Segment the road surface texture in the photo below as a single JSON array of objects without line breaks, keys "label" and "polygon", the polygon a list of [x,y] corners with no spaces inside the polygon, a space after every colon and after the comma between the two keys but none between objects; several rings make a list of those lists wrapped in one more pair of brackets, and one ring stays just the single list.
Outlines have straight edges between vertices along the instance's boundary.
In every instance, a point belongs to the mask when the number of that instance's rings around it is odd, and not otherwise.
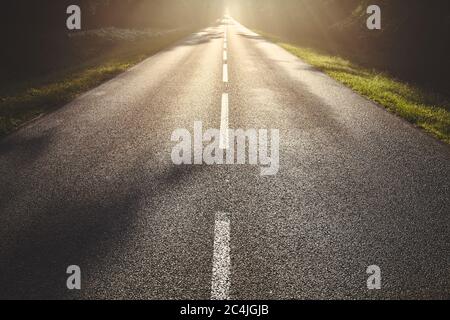
[{"label": "road surface texture", "polygon": [[[450,298],[450,148],[362,97],[230,19],[197,33],[148,59],[114,79],[87,93],[57,111],[30,124],[0,142],[0,298],[86,299],[383,299]],[[228,94],[228,128],[280,129],[280,170],[276,176],[260,176],[260,167],[251,165],[175,166],[171,159],[173,131],[181,127],[193,131],[194,121],[202,121],[204,128],[220,128],[224,118],[221,103],[224,93]],[[382,290],[368,290],[366,268],[372,265],[380,266],[382,274]],[[76,264],[81,268],[82,290],[68,290],[66,268]]]}]

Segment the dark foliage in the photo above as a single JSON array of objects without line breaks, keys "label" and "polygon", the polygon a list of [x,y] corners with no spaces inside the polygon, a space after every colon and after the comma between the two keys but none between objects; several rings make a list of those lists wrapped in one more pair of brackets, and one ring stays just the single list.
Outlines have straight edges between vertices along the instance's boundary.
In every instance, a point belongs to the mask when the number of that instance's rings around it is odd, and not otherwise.
[{"label": "dark foliage", "polygon": [[[221,15],[225,1],[234,17],[248,25],[283,37],[297,43],[323,49],[334,54],[342,55],[367,66],[387,70],[399,76],[448,91],[450,67],[449,50],[450,28],[450,1],[446,0],[257,0],[36,0],[9,0],[2,3],[1,25],[2,48],[0,52],[1,78],[10,81],[23,75],[41,74],[56,69],[70,61],[69,33],[66,27],[66,9],[69,4],[78,4],[82,8],[83,30],[114,26],[120,28],[174,28],[205,25]],[[377,4],[382,8],[383,30],[370,32],[366,27],[366,9],[369,4]]]},{"label": "dark foliage", "polygon": [[41,75],[55,70],[71,61],[71,49],[66,22],[67,17],[66,10],[68,6],[73,4],[81,6],[82,12],[82,31],[106,27],[131,28],[174,28],[203,26],[222,15],[222,0],[75,0],[10,0],[2,2],[1,15],[1,34],[2,44],[0,65],[2,82],[14,80],[26,76]]},{"label": "dark foliage", "polygon": [[[449,91],[450,85],[449,80],[450,66],[449,52],[450,34],[450,1],[446,0],[299,0],[229,0],[229,6],[232,13],[238,19],[251,26],[282,37],[297,43],[323,49],[334,54],[342,55],[367,66],[388,70],[398,76]],[[366,26],[367,13],[366,8],[374,3],[382,8],[382,31],[369,31]]]}]

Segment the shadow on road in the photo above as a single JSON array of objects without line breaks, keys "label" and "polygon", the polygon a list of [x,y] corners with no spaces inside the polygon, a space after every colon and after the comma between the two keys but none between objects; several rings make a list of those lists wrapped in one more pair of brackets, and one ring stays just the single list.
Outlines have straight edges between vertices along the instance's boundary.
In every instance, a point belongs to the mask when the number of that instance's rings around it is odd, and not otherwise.
[{"label": "shadow on road", "polygon": [[[143,168],[136,165],[131,170],[119,172],[113,180],[105,176],[92,177],[92,173],[88,168],[83,172],[77,172],[77,164],[72,164],[64,168],[59,177],[47,176],[36,167],[35,176],[29,177],[19,174],[22,167],[27,166],[27,162],[20,162],[10,165],[18,171],[10,173],[8,190],[3,186],[0,191],[0,299],[70,299],[78,297],[78,292],[73,293],[66,289],[66,268],[71,265],[78,265],[82,268],[83,278],[95,278],[99,268],[106,270],[112,265],[117,264],[117,259],[125,259],[126,255],[125,251],[142,218],[138,215],[143,196],[149,204],[146,212],[155,212],[159,204],[151,202],[156,193],[165,192],[196,171],[196,168],[169,166],[159,173],[143,172]],[[50,137],[43,137],[29,152],[30,159],[38,156],[46,150],[44,141],[50,142]],[[12,159],[29,143],[34,143],[32,139],[16,146],[6,145],[0,148],[7,151]]]}]

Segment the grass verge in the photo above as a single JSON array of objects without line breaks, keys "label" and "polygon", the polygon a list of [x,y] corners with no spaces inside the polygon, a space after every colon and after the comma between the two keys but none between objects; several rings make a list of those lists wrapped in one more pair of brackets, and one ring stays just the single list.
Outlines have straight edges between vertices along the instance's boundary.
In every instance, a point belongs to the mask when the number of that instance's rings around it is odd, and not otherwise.
[{"label": "grass verge", "polygon": [[118,41],[110,40],[119,30],[104,30],[100,32],[77,36],[74,41],[76,46],[84,49],[79,52],[85,52],[86,45],[91,48],[92,54],[79,60],[74,61],[75,67],[69,66],[49,75],[12,84],[2,84],[0,95],[0,138],[10,133],[25,123],[49,112],[71,101],[78,96],[125,71],[129,68],[192,32],[194,30],[173,30],[165,33],[160,31],[156,35],[132,37]]},{"label": "grass verge", "polygon": [[306,62],[347,86],[360,94],[381,105],[390,111],[403,118],[433,135],[440,140],[450,144],[450,102],[447,97],[418,87],[399,80],[386,73],[361,67],[347,60],[340,57],[327,54],[311,48],[302,47],[284,42],[278,38],[263,32],[257,31],[259,34],[277,44]]}]

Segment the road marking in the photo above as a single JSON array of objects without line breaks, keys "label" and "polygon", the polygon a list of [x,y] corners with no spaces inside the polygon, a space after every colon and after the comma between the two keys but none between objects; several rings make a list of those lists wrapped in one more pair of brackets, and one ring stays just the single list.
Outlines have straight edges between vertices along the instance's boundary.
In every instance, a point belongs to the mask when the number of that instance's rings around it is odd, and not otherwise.
[{"label": "road marking", "polygon": [[229,300],[230,296],[230,271],[231,267],[230,250],[230,223],[229,214],[225,213],[217,213],[215,220],[215,232],[213,262],[211,296],[211,300]]},{"label": "road marking", "polygon": [[229,99],[229,95],[226,93],[222,94],[221,113],[220,136],[220,143],[219,145],[220,149],[225,150],[229,149]]},{"label": "road marking", "polygon": [[227,42],[224,42],[224,49],[227,49]]},{"label": "road marking", "polygon": [[224,51],[223,54],[223,60],[225,61],[229,60],[227,58],[227,51]]},{"label": "road marking", "polygon": [[227,83],[229,81],[228,76],[228,65],[225,63],[223,66],[223,82]]}]

